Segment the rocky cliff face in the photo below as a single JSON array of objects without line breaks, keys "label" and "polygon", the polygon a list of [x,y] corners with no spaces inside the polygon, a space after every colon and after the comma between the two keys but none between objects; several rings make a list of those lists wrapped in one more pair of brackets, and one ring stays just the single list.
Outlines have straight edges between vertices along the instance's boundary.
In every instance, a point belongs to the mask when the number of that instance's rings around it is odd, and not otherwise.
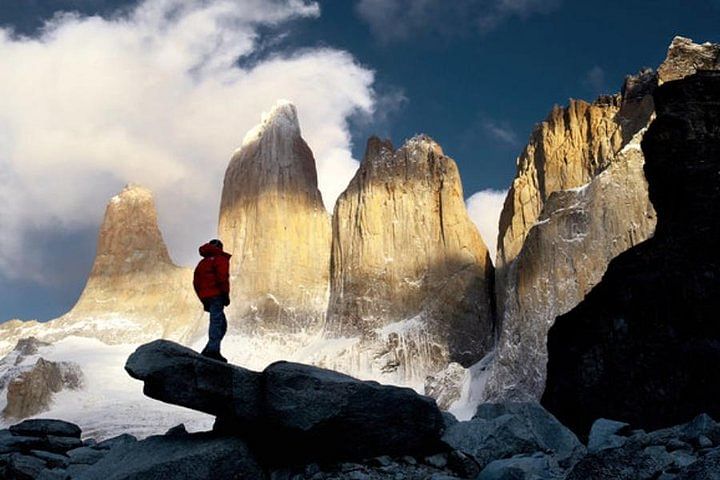
[{"label": "rocky cliff face", "polygon": [[7,353],[20,338],[35,336],[50,341],[73,335],[96,338],[108,344],[133,343],[159,337],[180,339],[196,333],[202,309],[192,289],[192,273],[190,269],[177,267],[172,263],[157,224],[157,215],[152,194],[148,189],[130,184],[108,203],[98,238],[96,258],[87,283],[77,303],[69,313],[49,323],[25,322],[10,322],[1,325],[3,353]]},{"label": "rocky cliff face", "polygon": [[377,346],[388,360],[380,368],[384,371],[399,370],[404,378],[414,375],[423,378],[454,361],[467,365],[479,359],[490,346],[492,331],[492,285],[493,269],[486,246],[466,213],[458,170],[453,160],[444,155],[440,146],[427,136],[416,136],[395,152],[390,142],[371,137],[362,164],[348,187],[338,200],[333,214],[332,278],[327,330],[331,335],[362,338],[364,344]]},{"label": "rocky cliff face", "polygon": [[330,221],[317,186],[316,168],[312,152],[301,136],[295,106],[280,101],[257,127],[248,133],[241,148],[234,154],[226,172],[223,189],[219,225],[219,235],[229,253],[233,254],[231,261],[231,285],[230,328],[253,331],[295,332],[305,330],[317,330],[321,327],[328,297],[330,243]]},{"label": "rocky cliff face", "polygon": [[720,259],[717,248],[720,235],[720,72],[702,72],[685,79],[666,83],[654,93],[657,117],[644,137],[642,147],[646,157],[645,171],[649,184],[650,198],[658,213],[658,225],[653,238],[627,251],[612,261],[602,280],[575,309],[557,319],[549,334],[548,382],[542,402],[557,416],[577,431],[586,431],[596,417],[620,419],[644,428],[664,426],[688,419],[702,411],[719,416],[720,375],[714,366],[720,362],[720,323],[716,320],[720,305]]},{"label": "rocky cliff face", "polygon": [[620,95],[600,100],[582,110],[586,114],[576,115],[578,102],[574,102],[565,110],[555,109],[547,121],[538,127],[519,162],[518,175],[507,198],[500,225],[498,291],[501,329],[498,336],[497,357],[485,394],[489,399],[537,400],[542,393],[545,381],[547,332],[557,316],[565,313],[578,304],[603,275],[610,260],[627,249],[652,236],[655,226],[655,213],[647,192],[647,185],[642,172],[644,160],[639,144],[654,112],[652,93],[664,75],[691,74],[696,61],[688,57],[691,50],[693,57],[712,56],[718,47],[710,44],[696,45],[687,39],[674,39],[658,75],[648,69],[627,78]]}]

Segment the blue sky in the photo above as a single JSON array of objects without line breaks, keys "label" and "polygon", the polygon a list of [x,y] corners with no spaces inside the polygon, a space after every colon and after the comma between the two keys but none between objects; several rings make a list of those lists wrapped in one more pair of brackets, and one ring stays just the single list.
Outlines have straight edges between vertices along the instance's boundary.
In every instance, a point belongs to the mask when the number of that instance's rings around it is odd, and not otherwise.
[{"label": "blue sky", "polygon": [[[546,116],[553,104],[565,104],[570,97],[591,100],[600,94],[618,92],[625,75],[660,63],[673,36],[682,35],[698,41],[720,41],[720,2],[659,0],[587,2],[519,0],[471,0],[449,3],[438,0],[329,0],[298,7],[299,2],[277,0],[278,12],[269,11],[256,0],[236,1],[259,19],[250,24],[225,13],[223,20],[238,22],[248,35],[231,41],[249,42],[238,64],[252,74],[240,86],[270,78],[284,85],[277,75],[264,77],[268,65],[295,78],[276,94],[296,101],[309,89],[299,70],[320,73],[327,84],[327,110],[317,106],[325,101],[324,93],[300,98],[299,115],[324,172],[335,172],[332,162],[344,165],[336,178],[344,178],[362,156],[366,139],[371,133],[390,137],[396,145],[418,132],[428,133],[459,163],[466,196],[485,189],[505,190],[512,180],[516,160],[534,125]],[[67,162],[77,161],[77,175],[68,178],[72,193],[49,184],[37,190],[58,192],[49,197],[32,191],[26,204],[51,213],[41,216],[19,210],[5,214],[16,231],[2,246],[8,257],[0,265],[0,321],[12,318],[50,319],[67,311],[79,295],[92,263],[97,228],[107,199],[140,168],[116,167],[109,159],[106,166],[83,176],[83,158],[98,154],[94,151],[69,154]],[[60,11],[78,11],[78,15],[62,24],[88,35],[97,29],[98,38],[111,38],[113,23],[83,21],[85,15],[119,18],[136,7],[137,2],[102,0],[4,0],[0,8],[0,26],[13,33],[1,46],[17,56],[13,63],[0,68],[18,68],[37,51],[30,39],[44,36],[42,25]],[[215,198],[174,212],[177,200],[168,193],[184,183],[162,183],[149,171],[136,179],[158,191],[161,220],[174,258],[187,265],[196,239],[177,239],[182,226],[166,218],[206,214],[208,219],[199,230],[206,236],[216,218]],[[32,157],[42,169],[48,153],[22,149],[12,141],[14,131],[31,137],[38,118],[18,120],[7,113],[0,126],[9,125],[10,148],[2,149],[4,136],[0,136],[0,167],[10,168],[10,180],[0,185],[30,185],[38,177],[18,165]],[[167,154],[197,150],[197,157],[216,157],[203,181],[219,195],[222,171],[236,143],[205,150],[181,138]],[[73,56],[73,41],[58,42],[53,35],[43,38],[49,53],[30,65],[45,65],[60,52]],[[260,107],[238,100],[237,108],[251,118],[232,126],[239,131],[257,122]],[[13,95],[13,84],[0,91],[15,97],[29,96],[26,104],[41,110],[53,108],[53,101],[32,104],[32,91]],[[36,91],[52,89],[53,75],[45,75],[45,83],[38,83]],[[53,147],[46,128],[37,140]],[[90,55],[79,55],[72,68],[80,68]],[[186,195],[201,197],[205,192],[199,187]],[[177,171],[196,172],[183,163]],[[11,157],[17,152],[29,152],[21,159]],[[87,185],[92,194],[77,195]],[[163,156],[162,144],[151,151]],[[87,77],[78,69],[78,83]],[[81,215],[70,222],[62,216]],[[327,117],[331,130],[322,124]],[[17,198],[14,189],[6,196]],[[57,202],[59,194],[68,201]]]}]

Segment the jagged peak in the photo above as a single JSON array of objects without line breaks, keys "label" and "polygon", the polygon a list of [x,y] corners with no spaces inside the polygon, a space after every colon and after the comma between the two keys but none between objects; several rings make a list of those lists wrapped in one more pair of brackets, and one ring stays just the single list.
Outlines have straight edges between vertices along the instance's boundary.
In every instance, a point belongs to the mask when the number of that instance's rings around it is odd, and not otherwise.
[{"label": "jagged peak", "polygon": [[121,192],[111,198],[110,203],[115,204],[127,201],[138,200],[153,201],[153,194],[150,189],[139,184],[133,183],[132,182],[125,185],[125,186]]},{"label": "jagged peak", "polygon": [[439,155],[444,155],[442,148],[436,141],[426,134],[421,133],[415,135],[411,138],[407,140],[401,149],[409,149],[413,150],[415,149],[432,150]]},{"label": "jagged peak", "polygon": [[270,111],[262,113],[260,123],[248,131],[242,142],[243,147],[260,139],[267,130],[274,129],[278,129],[287,134],[288,137],[301,135],[299,123],[297,115],[297,110],[294,104],[287,100],[279,99]]}]

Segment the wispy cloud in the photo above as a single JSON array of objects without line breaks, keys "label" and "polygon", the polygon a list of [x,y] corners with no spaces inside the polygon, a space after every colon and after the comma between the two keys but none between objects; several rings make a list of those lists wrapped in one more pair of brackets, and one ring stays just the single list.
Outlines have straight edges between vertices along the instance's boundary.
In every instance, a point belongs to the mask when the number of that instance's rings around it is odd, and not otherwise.
[{"label": "wispy cloud", "polygon": [[263,43],[262,30],[286,28],[293,19],[318,17],[318,4],[300,0],[146,0],[122,14],[109,17],[70,15],[57,16],[34,38],[20,37],[0,28],[0,169],[0,276],[47,277],[47,272],[29,232],[68,232],[97,228],[107,200],[129,181],[145,184],[156,192],[161,225],[174,257],[183,263],[194,261],[196,244],[215,233],[223,174],[231,154],[246,133],[278,98],[287,98],[297,105],[303,134],[317,157],[319,185],[329,208],[357,169],[357,161],[352,158],[348,122],[358,112],[375,112],[374,75],[346,52],[325,47],[291,52],[273,50],[246,66],[236,60],[253,57]]},{"label": "wispy cloud", "polygon": [[519,145],[519,138],[517,133],[507,124],[499,124],[492,120],[484,120],[482,124],[483,130],[493,139],[501,143],[514,147]]},{"label": "wispy cloud", "polygon": [[357,13],[370,27],[375,36],[382,42],[407,40],[426,33],[450,35],[472,31],[486,32],[495,28],[504,21],[512,17],[525,18],[538,13],[546,13],[556,8],[561,0],[458,0],[449,2],[442,0],[359,0],[356,6]]},{"label": "wispy cloud", "polygon": [[584,87],[591,91],[591,94],[595,96],[608,93],[609,89],[607,85],[606,72],[602,67],[596,65],[586,72],[582,82]]}]

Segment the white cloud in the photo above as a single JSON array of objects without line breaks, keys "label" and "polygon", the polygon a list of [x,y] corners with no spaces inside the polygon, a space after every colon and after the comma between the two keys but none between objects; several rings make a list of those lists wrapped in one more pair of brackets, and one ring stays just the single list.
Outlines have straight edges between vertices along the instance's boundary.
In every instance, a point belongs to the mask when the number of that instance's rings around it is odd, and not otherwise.
[{"label": "white cloud", "polygon": [[477,227],[489,250],[491,258],[495,261],[499,226],[499,220],[503,205],[507,192],[498,190],[487,189],[478,192],[469,197],[466,201],[466,206],[470,217]]},{"label": "white cloud", "polygon": [[427,33],[449,35],[473,31],[485,32],[491,30],[507,19],[513,17],[525,18],[536,13],[545,13],[557,7],[561,0],[457,0],[450,2],[442,0],[359,0],[356,6],[357,13],[370,27],[374,35],[381,41],[385,42],[401,40],[408,40]]},{"label": "white cloud", "polygon": [[195,258],[196,244],[215,234],[223,175],[231,154],[246,133],[280,97],[296,103],[302,130],[317,159],[320,186],[329,209],[358,166],[351,152],[348,118],[360,111],[369,114],[374,110],[373,73],[357,64],[350,53],[324,48],[266,56],[249,67],[239,67],[235,60],[257,53],[260,26],[273,26],[280,36],[288,20],[319,16],[318,4],[297,0],[146,0],[124,15],[108,18],[61,15],[50,21],[39,38],[18,37],[0,28],[0,274],[42,278],[42,266],[35,261],[31,245],[24,245],[29,230],[74,230],[99,224],[106,201],[128,181],[147,185],[157,194],[161,227],[175,259],[188,264]]},{"label": "white cloud", "polygon": [[595,95],[599,95],[607,92],[608,88],[607,86],[605,70],[601,67],[596,65],[586,72],[583,82],[584,86],[590,90]]}]

